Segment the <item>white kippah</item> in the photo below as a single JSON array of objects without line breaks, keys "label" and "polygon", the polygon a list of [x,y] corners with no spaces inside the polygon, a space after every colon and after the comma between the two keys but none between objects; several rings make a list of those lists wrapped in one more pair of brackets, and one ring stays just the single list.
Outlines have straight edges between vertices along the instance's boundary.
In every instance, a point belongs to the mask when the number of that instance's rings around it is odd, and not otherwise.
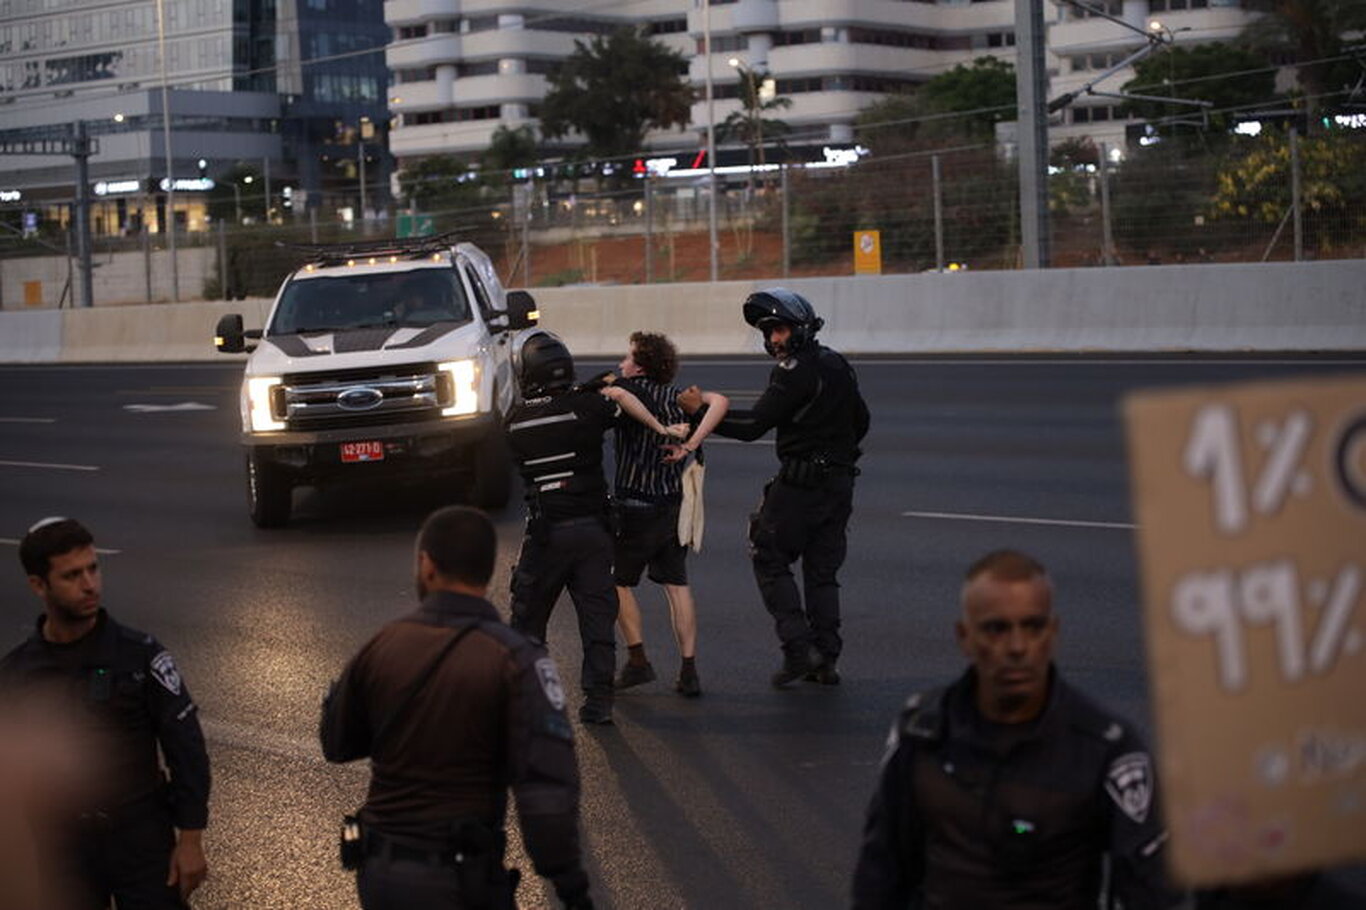
[{"label": "white kippah", "polygon": [[32,533],[42,528],[50,525],[69,520],[64,516],[50,516],[42,519],[35,523],[28,529],[27,533]]}]

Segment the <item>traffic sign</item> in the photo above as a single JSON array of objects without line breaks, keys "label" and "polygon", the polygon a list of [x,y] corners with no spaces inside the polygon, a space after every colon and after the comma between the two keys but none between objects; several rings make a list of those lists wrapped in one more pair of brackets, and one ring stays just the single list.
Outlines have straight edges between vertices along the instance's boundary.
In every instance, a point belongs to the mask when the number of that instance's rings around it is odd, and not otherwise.
[{"label": "traffic sign", "polygon": [[420,237],[429,236],[434,233],[434,217],[429,214],[399,214],[396,219],[396,236],[400,238]]}]

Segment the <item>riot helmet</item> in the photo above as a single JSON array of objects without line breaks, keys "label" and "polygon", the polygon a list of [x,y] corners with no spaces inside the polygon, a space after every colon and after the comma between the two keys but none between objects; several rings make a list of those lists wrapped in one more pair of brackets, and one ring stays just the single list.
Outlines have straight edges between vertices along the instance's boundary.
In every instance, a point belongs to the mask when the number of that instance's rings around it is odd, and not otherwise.
[{"label": "riot helmet", "polygon": [[765,349],[771,356],[777,352],[769,340],[769,332],[777,323],[791,327],[791,335],[784,352],[790,356],[813,341],[817,332],[824,326],[824,320],[817,316],[811,304],[801,295],[782,287],[772,287],[752,293],[743,304],[744,321],[763,332]]},{"label": "riot helmet", "polygon": [[524,398],[532,398],[567,389],[573,384],[575,375],[573,358],[568,349],[558,337],[543,329],[535,328],[522,333],[514,342],[512,350],[513,371]]}]

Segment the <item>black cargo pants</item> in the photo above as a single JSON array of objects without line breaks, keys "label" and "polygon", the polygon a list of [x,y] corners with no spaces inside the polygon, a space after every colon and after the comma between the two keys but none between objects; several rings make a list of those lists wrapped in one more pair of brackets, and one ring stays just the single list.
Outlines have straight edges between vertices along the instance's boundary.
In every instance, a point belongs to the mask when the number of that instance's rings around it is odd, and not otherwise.
[{"label": "black cargo pants", "polygon": [[[751,516],[749,539],[753,568],[764,605],[775,621],[775,629],[786,654],[804,654],[807,647],[814,647],[825,661],[833,663],[841,654],[839,587],[836,575],[846,556],[846,527],[852,511],[854,476],[849,471],[836,471],[810,487],[798,487],[776,477],[766,485],[759,510]],[[790,567],[800,558],[805,606]]]},{"label": "black cargo pants", "polygon": [[576,611],[583,651],[581,686],[590,701],[611,703],[612,679],[615,669],[615,624],[619,608],[612,572],[613,540],[604,519],[592,517],[548,524],[543,530],[533,534],[530,524],[511,581],[512,628],[544,642],[551,612],[561,592],[567,588]]}]

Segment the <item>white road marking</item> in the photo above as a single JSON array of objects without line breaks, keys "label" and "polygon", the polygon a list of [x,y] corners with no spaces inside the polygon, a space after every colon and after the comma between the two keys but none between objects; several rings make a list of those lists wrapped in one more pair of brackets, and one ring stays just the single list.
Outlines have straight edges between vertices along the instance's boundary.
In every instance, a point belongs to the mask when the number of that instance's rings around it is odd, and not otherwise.
[{"label": "white road marking", "polygon": [[57,422],[55,418],[35,418],[13,417],[0,417],[0,423],[21,423],[48,424]]},{"label": "white road marking", "polygon": [[1024,524],[1126,530],[1136,529],[1137,525],[1132,523],[1058,519],[1012,516],[985,515],[924,511],[909,511],[901,513],[904,517],[938,520],[950,520]]},{"label": "white road marking", "polygon": [[174,412],[193,411],[216,410],[215,406],[194,402],[185,402],[171,405],[147,404],[128,404],[123,406],[124,410],[138,413],[161,412]]},{"label": "white road marking", "polygon": [[[95,550],[97,554],[106,555],[115,555],[121,553],[122,550],[96,547]],[[0,545],[17,546],[22,542],[18,539],[6,538],[0,538]]]},{"label": "white road marking", "polygon": [[54,463],[41,463],[33,462],[0,460],[0,467],[22,467],[48,469],[82,471],[100,471],[98,466],[64,464]]}]

